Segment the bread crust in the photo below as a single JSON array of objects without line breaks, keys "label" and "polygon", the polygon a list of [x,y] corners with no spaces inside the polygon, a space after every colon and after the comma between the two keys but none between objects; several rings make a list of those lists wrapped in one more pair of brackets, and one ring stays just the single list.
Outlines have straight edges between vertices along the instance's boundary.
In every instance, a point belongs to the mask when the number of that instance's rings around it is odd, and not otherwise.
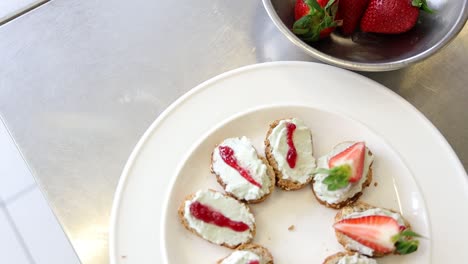
[{"label": "bread crust", "polygon": [[[195,193],[188,195],[181,204],[178,209],[178,216],[181,223],[187,230],[196,235],[204,240],[209,242],[213,244],[216,244],[216,243],[207,240],[202,237],[195,229],[191,228],[187,220],[184,216],[185,206],[186,201],[192,200],[195,196]],[[233,249],[234,249],[244,244],[247,244],[251,242],[255,236],[256,232],[256,225],[254,221],[253,226],[251,233],[252,235],[250,239],[242,243],[235,245],[229,245],[225,243],[219,244],[216,245],[218,245]],[[244,204],[249,212],[249,213],[253,214],[250,208],[245,204]],[[214,192],[218,192],[217,191],[210,189],[208,189],[208,191]],[[224,196],[229,197],[231,197],[230,196],[223,194]]]},{"label": "bread crust", "polygon": [[348,255],[349,256],[353,255],[356,253],[346,252],[339,252],[337,253],[329,256],[324,260],[323,264],[335,264],[343,257]]},{"label": "bread crust", "polygon": [[221,176],[214,171],[213,166],[213,160],[214,152],[219,145],[219,143],[212,152],[211,155],[210,170],[216,177],[217,181],[222,187],[226,193],[228,195],[238,200],[246,203],[251,204],[259,203],[263,201],[268,197],[269,197],[274,190],[275,184],[275,174],[273,170],[273,169],[265,158],[257,154],[257,156],[267,167],[267,174],[270,179],[271,184],[269,188],[269,192],[263,196],[259,198],[254,200],[250,200],[242,199],[241,198],[236,196],[232,193],[227,191],[226,188],[227,184],[222,180]]},{"label": "bread crust", "polygon": [[[258,255],[263,259],[267,260],[266,264],[274,264],[274,260],[273,257],[267,248],[257,244],[249,243],[251,244],[244,244],[236,248],[236,250],[243,250],[250,251]],[[231,255],[229,255],[224,258],[219,260],[218,260],[217,264],[221,264],[221,262],[225,259]]]},{"label": "bread crust", "polygon": [[[278,165],[273,155],[271,145],[269,139],[268,139],[274,128],[278,125],[280,121],[290,119],[292,118],[285,118],[283,119],[279,119],[270,124],[269,129],[267,133],[264,141],[265,147],[265,155],[269,163],[273,169],[276,177],[276,185],[284,190],[289,191],[296,190],[300,189],[304,187],[312,181],[313,177],[311,177],[304,183],[299,183],[289,179],[283,179],[283,175],[281,171],[278,167]],[[312,139],[312,133],[311,136],[311,141]]]},{"label": "bread crust", "polygon": [[[346,216],[352,213],[357,212],[361,212],[365,211],[369,209],[378,208],[387,210],[400,215],[404,221],[405,226],[410,229],[410,225],[408,221],[402,217],[400,213],[394,210],[373,206],[367,203],[359,201],[354,204],[350,206],[347,206],[343,208],[336,214],[335,219],[335,223],[341,221]],[[361,253],[363,252],[358,252],[349,248],[348,245],[349,241],[353,240],[339,231],[335,230],[335,234],[338,241],[348,252],[356,252],[368,256],[368,255]],[[375,258],[386,256],[384,255],[396,254],[395,252],[385,253],[374,250],[373,255],[368,257],[377,257]]]}]

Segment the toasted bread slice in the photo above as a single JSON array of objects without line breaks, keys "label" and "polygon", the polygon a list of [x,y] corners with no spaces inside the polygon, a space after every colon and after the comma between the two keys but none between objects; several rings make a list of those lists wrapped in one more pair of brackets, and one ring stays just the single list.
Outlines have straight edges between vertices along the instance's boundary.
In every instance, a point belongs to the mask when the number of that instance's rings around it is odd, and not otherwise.
[{"label": "toasted bread slice", "polygon": [[[228,138],[215,147],[211,155],[211,172],[215,175],[218,182],[223,188],[227,194],[234,198],[247,203],[258,203],[263,201],[273,192],[275,185],[275,175],[273,169],[265,158],[259,156],[252,144],[245,136],[241,138]],[[239,156],[245,160],[237,160],[235,161],[244,163],[246,168],[250,168],[249,172],[251,177],[255,177],[257,182],[261,184],[261,187],[256,186],[243,177],[238,171],[230,166],[221,158],[219,146],[231,146],[241,152]]]},{"label": "toasted bread slice", "polygon": [[[224,261],[228,263],[231,263],[229,258],[233,260],[238,256],[242,256],[244,252],[250,252],[256,255],[260,258],[260,263],[271,264],[275,263],[274,262],[273,257],[267,248],[264,247],[256,244],[246,244],[239,246],[235,251],[226,257],[222,259],[217,262],[219,264],[224,264],[223,260]],[[237,256],[234,256],[235,253]]]},{"label": "toasted bread slice", "polygon": [[[265,154],[267,159],[269,163],[273,168],[276,176],[276,185],[281,188],[288,191],[293,190],[301,189],[312,181],[313,176],[312,174],[315,168],[315,159],[313,156],[313,147],[312,134],[309,129],[310,137],[310,157],[303,157],[311,160],[310,164],[311,168],[306,172],[299,176],[303,178],[307,180],[300,181],[291,177],[285,177],[284,170],[281,169],[278,163],[278,161],[273,153],[274,151],[274,147],[273,142],[270,141],[270,137],[277,126],[281,124],[282,121],[295,120],[299,121],[301,125],[303,121],[293,118],[289,118],[285,119],[276,120],[272,123],[271,123],[264,142],[265,144]],[[299,155],[306,155],[303,153],[297,153],[297,158],[300,159]]]},{"label": "toasted bread slice", "polygon": [[[351,263],[358,263],[357,260],[366,260],[368,261],[364,263],[373,264],[377,264],[377,261],[375,260],[359,254],[358,253],[344,252],[339,252],[335,254],[327,257],[324,261],[323,264],[335,264],[339,263],[340,260],[346,257],[351,258],[354,260],[356,261]],[[348,263],[350,262],[346,262],[344,263]]]},{"label": "toasted bread slice", "polygon": [[[399,216],[403,222],[402,224],[407,228],[410,228],[410,224],[402,217],[400,213],[390,209],[381,208],[373,206],[360,201],[350,206],[347,206],[343,208],[336,214],[335,219],[335,223],[347,218],[350,214],[355,213],[361,213],[371,209],[378,209],[393,213]],[[351,238],[340,232],[335,229],[335,233],[338,241],[346,250],[353,252],[357,252],[363,255],[374,257],[383,257],[381,256],[392,254],[392,252],[388,253],[385,253],[374,250],[370,250],[373,252],[365,252],[356,248],[355,245],[359,245],[363,248],[367,248]]]},{"label": "toasted bread slice", "polygon": [[[255,219],[249,207],[245,204],[240,202],[229,196],[213,190],[201,190],[186,197],[178,209],[178,215],[182,224],[187,230],[211,243],[234,249],[241,245],[251,242],[255,235],[256,231]],[[248,229],[241,232],[234,231],[226,227],[221,227],[211,223],[208,223],[193,216],[190,210],[190,204],[203,199],[204,203],[214,201],[210,204],[206,204],[209,208],[214,210],[229,218],[228,213],[238,210],[238,215],[242,215],[242,219],[231,219],[232,221],[241,222],[248,226]],[[218,199],[223,199],[224,202],[220,205],[215,201]]]},{"label": "toasted bread slice", "polygon": [[[365,162],[369,163],[366,175],[363,175],[362,179],[353,186],[351,188],[349,192],[343,194],[343,198],[338,201],[334,202],[329,202],[321,198],[321,195],[318,194],[316,188],[319,190],[321,188],[317,188],[316,184],[318,184],[317,179],[318,175],[313,179],[312,184],[312,191],[314,195],[319,203],[333,209],[339,209],[354,203],[362,196],[364,189],[368,187],[372,183],[373,177],[373,172],[372,168],[373,160],[373,155],[371,151],[366,147],[366,158]],[[342,144],[351,144],[354,142],[343,142],[334,147],[334,150]],[[321,157],[318,162],[319,166],[322,161],[322,159],[326,159],[328,155],[327,156]],[[339,189],[338,191],[334,193],[339,193]]]}]

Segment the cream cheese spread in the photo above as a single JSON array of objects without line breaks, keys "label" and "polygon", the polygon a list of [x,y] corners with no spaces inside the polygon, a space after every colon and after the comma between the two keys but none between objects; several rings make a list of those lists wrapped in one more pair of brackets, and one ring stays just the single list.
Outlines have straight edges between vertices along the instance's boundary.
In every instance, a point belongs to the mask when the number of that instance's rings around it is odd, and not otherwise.
[{"label": "cream cheese spread", "polygon": [[[282,178],[303,184],[311,180],[314,171],[316,167],[315,159],[313,156],[313,146],[310,129],[305,125],[303,121],[296,118],[281,120],[278,124],[272,131],[268,137],[272,149],[272,153],[278,168],[282,174]],[[297,160],[294,168],[290,167],[286,159],[289,148],[287,141],[287,123],[292,123],[296,125],[293,135],[293,142],[297,152]]]}]

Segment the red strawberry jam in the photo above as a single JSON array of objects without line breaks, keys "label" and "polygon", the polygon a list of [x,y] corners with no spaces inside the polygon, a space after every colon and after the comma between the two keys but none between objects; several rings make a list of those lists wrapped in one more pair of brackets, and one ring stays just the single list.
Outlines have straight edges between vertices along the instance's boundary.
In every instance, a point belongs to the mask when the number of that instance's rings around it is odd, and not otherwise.
[{"label": "red strawberry jam", "polygon": [[249,264],[259,264],[259,261],[257,260],[253,260],[248,263]]},{"label": "red strawberry jam", "polygon": [[190,206],[190,213],[196,218],[206,223],[213,224],[220,227],[225,227],[229,228],[234,231],[239,232],[243,232],[251,228],[246,224],[242,222],[238,221],[234,221],[228,218],[221,213],[216,211],[212,208],[206,205],[204,205],[197,201],[194,201]]},{"label": "red strawberry jam", "polygon": [[288,164],[290,168],[294,168],[296,164],[297,158],[297,153],[296,149],[294,145],[293,138],[293,134],[296,128],[296,125],[292,123],[288,123],[286,124],[287,132],[287,143],[289,147],[286,158]]},{"label": "red strawberry jam", "polygon": [[239,174],[249,182],[259,188],[262,188],[262,185],[254,180],[247,169],[243,168],[239,165],[237,160],[235,156],[234,155],[234,150],[231,148],[227,146],[220,146],[219,149],[220,155],[224,162],[239,172]]}]

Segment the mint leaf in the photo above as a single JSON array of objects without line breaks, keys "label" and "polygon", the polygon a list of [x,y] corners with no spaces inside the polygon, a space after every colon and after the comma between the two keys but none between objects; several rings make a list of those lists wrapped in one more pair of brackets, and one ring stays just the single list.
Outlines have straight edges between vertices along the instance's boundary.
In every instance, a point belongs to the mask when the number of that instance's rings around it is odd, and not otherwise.
[{"label": "mint leaf", "polygon": [[422,236],[415,232],[409,229],[406,229],[400,233],[402,235],[400,236],[411,237],[422,237]]},{"label": "mint leaf", "polygon": [[349,184],[349,180],[351,173],[351,169],[350,165],[345,164],[345,165],[338,166],[326,171],[327,176],[322,182],[327,185],[327,189],[330,191],[334,191],[345,187]]},{"label": "mint leaf", "polygon": [[402,255],[411,253],[417,250],[419,245],[419,241],[417,240],[413,240],[414,237],[422,237],[422,236],[415,232],[409,229],[404,230],[398,234],[392,237],[392,242],[394,242],[395,243],[396,251],[400,254]]},{"label": "mint leaf", "polygon": [[410,240],[404,241],[397,241],[395,244],[396,250],[399,254],[403,255],[408,254],[414,252],[418,249],[419,243],[419,241],[417,240]]}]

